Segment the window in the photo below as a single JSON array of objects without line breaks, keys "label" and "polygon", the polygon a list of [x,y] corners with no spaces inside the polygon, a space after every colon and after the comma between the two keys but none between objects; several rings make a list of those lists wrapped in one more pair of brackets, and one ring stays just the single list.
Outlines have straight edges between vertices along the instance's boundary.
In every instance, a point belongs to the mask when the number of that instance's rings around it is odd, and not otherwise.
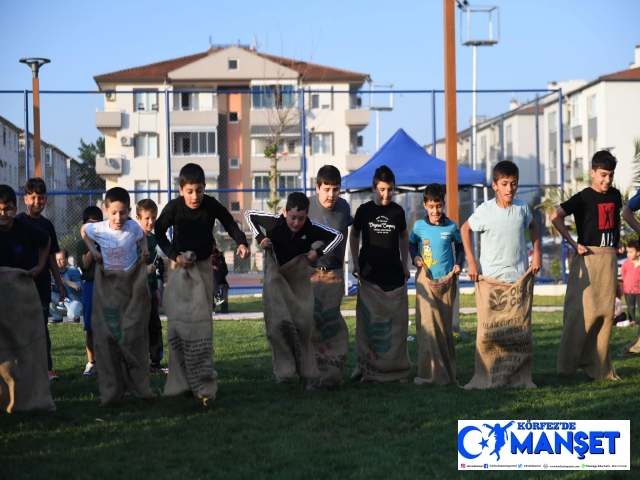
[{"label": "window", "polygon": [[50,167],[52,166],[52,149],[50,148],[46,148],[45,151],[45,166]]},{"label": "window", "polygon": [[284,108],[282,109],[293,108],[296,106],[296,97],[293,85],[263,85],[259,86],[255,85],[252,88],[252,108],[259,109]]},{"label": "window", "polygon": [[319,94],[315,93],[317,94],[311,94],[311,109],[318,109],[320,104],[320,98]]},{"label": "window", "polygon": [[480,162],[485,163],[487,159],[487,137],[486,135],[481,137],[480,142]]},{"label": "window", "polygon": [[512,125],[508,125],[506,128],[506,143],[512,143]]},{"label": "window", "polygon": [[557,151],[552,149],[549,153],[549,167],[550,171],[554,171],[557,170]]},{"label": "window", "polygon": [[596,99],[596,95],[594,95],[587,98],[587,104],[588,118],[594,118],[597,116]]},{"label": "window", "polygon": [[[278,149],[278,153],[281,154],[285,153],[289,155],[300,154],[301,152],[299,147],[300,143],[298,139],[293,139],[291,140],[283,140],[281,141]],[[264,152],[267,147],[270,143],[268,139],[263,137],[253,137],[252,140],[252,156],[264,156]]]},{"label": "window", "polygon": [[550,134],[556,133],[557,131],[557,112],[551,112],[548,116],[548,129]]},{"label": "window", "polygon": [[[299,184],[298,173],[281,173],[278,179],[278,189],[292,189],[299,188]],[[254,173],[254,190],[265,189],[269,190],[269,175],[266,173]],[[254,192],[254,200],[265,200],[269,199],[269,191],[259,192]],[[291,192],[278,190],[278,196],[281,198],[285,198]]]},{"label": "window", "polygon": [[236,59],[228,59],[228,70],[237,70],[238,68],[238,60]]},{"label": "window", "polygon": [[229,168],[232,169],[239,169],[240,167],[240,162],[239,158],[235,157],[229,159]]},{"label": "window", "polygon": [[592,158],[595,153],[597,152],[598,148],[597,137],[592,137],[588,139],[588,158]]},{"label": "window", "polygon": [[313,155],[332,155],[332,134],[328,133],[317,133],[311,135],[311,149]]},{"label": "window", "polygon": [[[139,193],[135,193],[135,202],[136,204],[140,201],[147,198],[152,200],[158,204],[160,203],[159,198],[159,192],[152,192],[146,193],[147,185],[146,180],[136,180],[134,184],[135,191],[142,191]],[[149,180],[149,185],[148,190],[152,191],[160,189],[160,182],[157,180]]]},{"label": "window", "polygon": [[240,202],[238,201],[234,201],[230,202],[230,212],[235,213],[240,213],[241,211]]},{"label": "window", "polygon": [[139,91],[134,93],[134,111],[143,111],[147,112],[158,111],[158,99],[157,92],[153,91]]},{"label": "window", "polygon": [[158,158],[158,134],[140,134],[135,136],[134,137],[134,150],[135,148],[134,157],[141,157]]},{"label": "window", "polygon": [[7,129],[7,128],[4,124],[3,126],[3,145],[6,145]]},{"label": "window", "polygon": [[173,132],[173,154],[177,156],[204,155],[217,155],[216,144],[217,131],[200,131],[198,132]]},{"label": "window", "polygon": [[232,123],[238,123],[239,121],[239,119],[238,112],[230,112],[229,115],[229,122]]},{"label": "window", "polygon": [[579,116],[580,112],[579,104],[580,100],[580,95],[577,95],[571,98],[571,126],[576,126],[581,125]]}]

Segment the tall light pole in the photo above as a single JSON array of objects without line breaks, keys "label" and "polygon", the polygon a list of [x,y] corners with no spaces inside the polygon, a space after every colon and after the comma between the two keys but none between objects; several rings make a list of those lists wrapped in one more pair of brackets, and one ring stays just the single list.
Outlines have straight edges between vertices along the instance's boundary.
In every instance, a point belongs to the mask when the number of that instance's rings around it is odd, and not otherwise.
[{"label": "tall light pole", "polygon": [[[40,120],[39,78],[38,76],[40,67],[50,62],[50,60],[45,58],[23,58],[18,61],[29,66],[32,71],[33,108],[34,136],[34,157],[35,177],[39,177],[42,178],[41,153]],[[29,143],[28,132],[28,125],[26,125],[25,142]],[[29,163],[27,158],[27,162],[25,165]]]},{"label": "tall light pole", "polygon": [[[393,92],[390,92],[390,102],[388,106],[380,105],[375,105],[373,92],[374,92],[375,85],[372,82],[370,85],[370,110],[374,110],[376,114],[376,153],[380,147],[380,111],[393,111]],[[390,91],[393,87],[393,84],[388,85],[378,85],[379,87],[388,88]]]}]

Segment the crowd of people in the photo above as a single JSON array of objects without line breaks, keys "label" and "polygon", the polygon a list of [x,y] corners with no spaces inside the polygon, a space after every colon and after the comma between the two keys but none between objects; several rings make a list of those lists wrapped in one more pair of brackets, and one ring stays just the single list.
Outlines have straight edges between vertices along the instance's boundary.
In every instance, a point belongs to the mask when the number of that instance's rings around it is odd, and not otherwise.
[{"label": "crowd of people", "polygon": [[[373,200],[360,205],[352,217],[350,204],[340,197],[341,174],[337,168],[325,165],[317,173],[316,194],[310,198],[298,191],[290,194],[281,213],[246,211],[244,216],[255,242],[265,251],[264,314],[276,380],[283,383],[297,375],[300,386],[308,390],[340,388],[343,384],[343,371],[349,352],[348,328],[340,312],[345,251],[349,246],[359,287],[356,311],[356,368],[351,378],[374,382],[407,381],[411,368],[407,345],[409,261],[417,268],[417,335],[420,346],[416,384],[446,385],[457,382],[453,321],[459,276],[466,259],[469,278],[475,282],[479,330],[476,341],[476,374],[465,388],[531,387],[533,277],[542,266],[538,228],[527,203],[517,198],[519,167],[505,160],[493,167],[494,198],[480,205],[460,229],[445,213],[445,191],[442,185],[428,184],[423,193],[425,216],[409,231],[404,209],[393,201],[396,177],[387,166],[378,167],[372,180]],[[157,398],[149,389],[149,373],[168,374],[164,396],[183,394],[205,403],[215,399],[218,375],[214,368],[212,310],[220,303],[224,312],[228,304],[227,264],[212,235],[217,220],[237,245],[236,255],[246,259],[250,254],[247,238],[227,209],[214,198],[205,194],[205,173],[198,164],[186,164],[179,173],[179,197],[168,202],[158,217],[158,206],[148,198],[137,203],[133,220],[129,193],[119,186],[106,191],[103,208],[87,206],[75,253],[75,266],[69,265],[69,252],[59,246],[54,226],[43,214],[47,201],[45,181],[37,177],[28,180],[23,191],[27,212],[15,215],[18,203],[14,189],[0,184],[0,285],[30,277],[24,288],[37,291],[42,312],[41,331],[50,381],[58,379],[52,364],[48,322],[58,323],[65,314],[71,322],[85,322],[87,361],[83,375],[98,374],[102,404],[111,404],[127,391],[147,401]],[[596,152],[591,165],[592,185],[560,205],[550,220],[575,251],[568,281],[557,369],[560,374],[574,374],[579,367],[594,379],[618,379],[608,355],[617,289],[617,254],[621,252],[620,235],[621,192],[611,186],[617,161],[608,151]],[[623,267],[624,290],[631,320],[635,319],[635,303],[640,294],[638,242],[628,244],[628,261]],[[25,362],[18,362],[0,371],[0,393],[20,374]],[[163,331],[158,309],[163,306],[167,315],[168,368],[164,363]],[[36,320],[24,317],[17,297],[5,323]],[[640,200],[636,196],[622,212],[632,229],[640,230],[631,210]],[[51,394],[23,383],[15,387],[27,396]],[[567,215],[574,215],[578,240],[572,237],[563,221]],[[481,254],[478,260],[474,255],[471,232],[480,232]],[[20,411],[20,402],[0,402],[4,411]],[[4,351],[15,352],[24,347],[3,339]],[[170,259],[167,284],[160,250]],[[525,231],[533,244],[533,258],[529,261]]]}]

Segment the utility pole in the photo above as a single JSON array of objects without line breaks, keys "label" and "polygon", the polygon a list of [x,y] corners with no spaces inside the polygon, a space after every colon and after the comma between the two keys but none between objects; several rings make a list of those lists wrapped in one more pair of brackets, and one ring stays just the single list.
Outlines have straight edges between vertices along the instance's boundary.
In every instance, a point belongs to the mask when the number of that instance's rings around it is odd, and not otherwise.
[{"label": "utility pole", "polygon": [[459,223],[457,144],[457,122],[456,99],[456,70],[455,47],[455,0],[443,0],[444,16],[444,57],[445,63],[444,67],[445,79],[445,134],[446,170],[447,216],[458,225]]},{"label": "utility pole", "polygon": [[[35,177],[39,177],[42,178],[41,153],[40,118],[39,80],[38,75],[40,66],[50,62],[50,60],[45,58],[23,58],[18,61],[27,65],[31,68],[32,72],[33,106],[34,136],[34,157]],[[26,126],[25,139],[25,144],[29,143],[28,126]],[[25,164],[28,165],[28,158]],[[27,177],[29,176],[27,171]]]}]

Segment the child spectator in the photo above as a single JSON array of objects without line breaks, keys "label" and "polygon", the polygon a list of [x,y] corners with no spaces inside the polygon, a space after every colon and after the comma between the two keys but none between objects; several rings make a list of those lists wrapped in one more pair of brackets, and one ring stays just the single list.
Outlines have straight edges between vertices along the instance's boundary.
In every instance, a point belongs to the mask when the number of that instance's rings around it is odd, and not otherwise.
[{"label": "child spectator", "polygon": [[[410,276],[408,266],[408,254],[409,234],[403,208],[391,200],[395,187],[395,176],[387,166],[380,166],[374,173],[372,190],[375,199],[360,206],[356,212],[349,239],[355,274],[359,279],[356,332],[356,347],[357,365],[352,377],[368,381],[383,382],[405,380],[411,369],[407,347],[408,311],[408,301],[406,283]],[[378,327],[391,333],[390,343],[393,348],[381,347],[374,333]],[[358,252],[361,234],[362,246]]]},{"label": "child spectator", "polygon": [[[31,222],[15,217],[17,198],[14,190],[9,185],[0,185],[0,267],[10,267],[0,269],[0,291],[2,291],[2,313],[0,317],[0,349],[2,353],[2,375],[0,379],[0,412],[12,412],[32,410],[55,410],[50,391],[50,382],[45,374],[46,348],[38,295],[33,281],[45,268],[48,258],[50,239],[46,231],[34,226]],[[34,267],[33,260],[35,256],[38,260]]]},{"label": "child spectator", "polygon": [[[551,218],[553,225],[575,250],[568,278],[563,317],[563,331],[557,363],[557,371],[562,374],[575,374],[579,366],[590,377],[597,380],[608,379],[618,379],[609,357],[609,342],[613,323],[617,276],[617,261],[616,252],[620,239],[620,212],[622,201],[620,192],[612,186],[617,160],[609,151],[598,151],[592,158],[590,174],[593,183],[560,205]],[[564,218],[573,214],[578,234],[577,243],[570,235],[564,223]]]},{"label": "child spectator", "polygon": [[[82,292],[83,320],[85,335],[85,342],[88,361],[82,376],[90,376],[96,374],[94,347],[92,327],[91,321],[92,317],[93,294],[96,263],[84,240],[81,239],[76,242],[76,261],[80,266],[82,270],[82,279],[84,283]],[[103,221],[103,217],[102,210],[96,206],[89,206],[84,209],[83,214],[83,224],[101,222]],[[95,246],[99,251],[99,245]]]},{"label": "child spectator", "polygon": [[627,318],[627,313],[623,312],[621,298],[623,294],[623,286],[620,284],[617,285],[615,304],[614,315],[614,324],[619,327],[631,325],[631,321],[625,321]]},{"label": "child spectator", "polygon": [[[531,333],[531,312],[533,296],[533,277],[541,268],[540,240],[537,225],[526,202],[515,197],[518,188],[519,172],[517,165],[510,161],[501,161],[494,166],[492,186],[496,196],[478,207],[461,229],[461,235],[468,261],[468,276],[475,284],[478,313],[478,329],[476,347],[475,376],[464,388],[526,387],[535,388],[531,376],[533,344]],[[479,267],[473,252],[471,231],[480,232],[481,254]],[[529,267],[524,231],[528,228],[534,250],[532,261]],[[512,318],[520,317],[517,330],[509,327]],[[503,352],[504,358],[490,355],[496,347]],[[495,369],[501,361],[507,368]],[[493,375],[497,371],[505,373]],[[526,275],[530,269],[532,275]]]},{"label": "child spectator", "polygon": [[[213,250],[213,230],[217,219],[238,245],[236,253],[243,258],[249,257],[246,237],[227,209],[214,198],[205,194],[205,173],[198,164],[188,163],[179,172],[179,197],[168,202],[155,225],[156,238],[159,246],[174,263],[164,294],[163,303],[168,320],[167,333],[169,345],[169,373],[163,396],[191,395],[204,403],[214,399],[217,391],[217,375],[213,363],[213,324],[212,320],[213,280],[210,258]],[[173,226],[172,242],[167,237],[167,230]]]},{"label": "child spectator", "polygon": [[[106,191],[105,200],[105,211],[108,219],[101,222],[84,224],[81,229],[81,235],[96,262],[102,260],[103,266],[96,268],[93,301],[93,328],[97,370],[102,404],[107,405],[117,400],[128,390],[136,397],[147,400],[156,400],[149,387],[148,350],[148,322],[150,306],[147,270],[143,263],[150,259],[146,236],[140,226],[130,218],[130,197],[127,191],[119,186]],[[138,262],[138,248],[140,248],[142,262]],[[96,241],[100,246],[100,252],[96,247]]]},{"label": "child spectator", "polygon": [[64,310],[70,323],[80,323],[80,317],[83,313],[82,303],[83,295],[83,283],[80,272],[78,268],[69,264],[67,250],[61,249],[55,256],[58,268],[60,272],[62,280],[66,287],[67,297],[63,303],[59,301],[59,293],[56,286],[52,285],[52,301],[50,305],[50,310],[51,316],[55,319],[62,319],[62,313],[58,310]]},{"label": "child spectator", "polygon": [[623,283],[622,287],[626,302],[629,321],[635,321],[636,305],[640,303],[640,260],[639,256],[640,250],[640,243],[636,240],[630,240],[627,246],[627,260],[623,262],[621,269],[621,274]]},{"label": "child spectator", "polygon": [[[42,305],[47,347],[47,357],[49,380],[56,381],[60,379],[53,369],[51,354],[51,342],[48,328],[49,312],[49,306],[51,302],[51,274],[58,287],[59,301],[63,301],[66,297],[66,291],[54,256],[60,250],[55,229],[52,223],[41,214],[47,205],[46,184],[42,178],[31,178],[26,182],[24,200],[27,211],[15,217],[28,222],[47,232],[50,238],[50,247],[48,264],[46,268],[41,271],[35,281]],[[62,323],[62,318],[51,323]],[[37,264],[37,259],[32,259],[33,265]]]},{"label": "child spectator", "polygon": [[136,220],[140,225],[146,236],[148,248],[150,255],[147,264],[148,281],[151,297],[151,310],[148,324],[149,342],[150,368],[150,373],[168,374],[168,369],[160,363],[164,356],[162,334],[162,326],[158,311],[158,307],[162,305],[162,301],[158,287],[158,281],[156,273],[156,262],[158,255],[156,251],[157,243],[153,230],[156,222],[158,208],[155,202],[150,199],[143,199],[136,204]]},{"label": "child spectator", "polygon": [[216,240],[214,239],[211,260],[213,273],[214,289],[214,298],[213,309],[214,313],[217,305],[221,305],[221,313],[228,313],[228,293],[229,285],[226,279],[228,273],[228,267],[224,257],[224,253],[218,250]]}]

